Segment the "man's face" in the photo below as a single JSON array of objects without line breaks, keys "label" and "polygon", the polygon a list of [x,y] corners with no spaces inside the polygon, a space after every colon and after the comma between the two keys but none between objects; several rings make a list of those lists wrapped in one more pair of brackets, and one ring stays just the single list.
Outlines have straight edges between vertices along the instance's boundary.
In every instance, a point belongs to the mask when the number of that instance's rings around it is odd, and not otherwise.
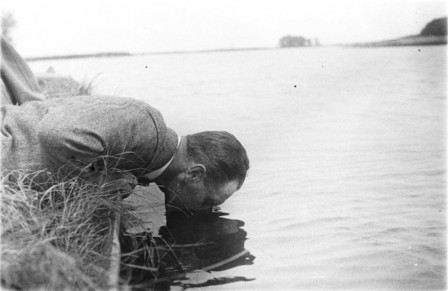
[{"label": "man's face", "polygon": [[214,206],[221,204],[234,193],[238,190],[238,180],[234,180],[229,182],[217,184],[213,183],[204,183],[204,181],[189,183],[184,180],[170,183],[170,190],[164,192],[168,196],[167,203],[171,206],[182,209],[201,210],[206,210],[210,209]]}]

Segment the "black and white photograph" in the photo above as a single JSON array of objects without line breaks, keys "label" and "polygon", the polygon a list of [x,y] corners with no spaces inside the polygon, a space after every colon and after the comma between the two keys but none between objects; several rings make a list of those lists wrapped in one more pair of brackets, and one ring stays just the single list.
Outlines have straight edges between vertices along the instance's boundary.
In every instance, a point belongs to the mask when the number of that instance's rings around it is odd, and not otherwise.
[{"label": "black and white photograph", "polygon": [[326,290],[447,290],[446,221],[447,1],[440,0],[80,0],[2,0],[1,45],[1,103],[0,264],[1,290],[121,290],[125,291]]}]

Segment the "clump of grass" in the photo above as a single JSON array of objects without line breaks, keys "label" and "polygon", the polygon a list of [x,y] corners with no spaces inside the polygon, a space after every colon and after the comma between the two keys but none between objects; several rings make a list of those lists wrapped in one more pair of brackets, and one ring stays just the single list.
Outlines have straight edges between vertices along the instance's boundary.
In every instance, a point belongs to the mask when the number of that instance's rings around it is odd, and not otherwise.
[{"label": "clump of grass", "polygon": [[110,267],[111,245],[115,218],[120,217],[126,221],[132,221],[131,209],[119,199],[116,193],[104,191],[102,187],[78,178],[51,181],[51,186],[44,190],[35,182],[37,175],[24,174],[15,172],[3,176],[0,186],[1,202],[0,215],[2,227],[1,232],[1,275],[2,285],[8,288],[58,290],[87,289],[94,290],[111,288],[108,281],[108,271]]},{"label": "clump of grass", "polygon": [[48,73],[44,74],[37,74],[36,77],[40,88],[45,96],[50,99],[55,98],[66,97],[81,96],[92,95],[94,92],[94,83],[99,74],[89,80],[85,78],[85,79],[80,82],[76,81],[70,76]]},{"label": "clump of grass", "polygon": [[86,79],[79,83],[79,86],[76,95],[77,96],[92,95],[93,93],[95,79],[100,75],[98,74],[89,81]]}]

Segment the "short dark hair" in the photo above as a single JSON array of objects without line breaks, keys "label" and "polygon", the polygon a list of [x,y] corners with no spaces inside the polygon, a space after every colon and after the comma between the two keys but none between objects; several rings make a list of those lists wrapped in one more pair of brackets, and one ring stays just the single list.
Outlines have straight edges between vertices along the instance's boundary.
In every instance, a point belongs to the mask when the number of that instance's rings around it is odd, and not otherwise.
[{"label": "short dark hair", "polygon": [[206,168],[208,177],[219,183],[224,183],[238,179],[238,190],[244,182],[249,166],[249,160],[245,149],[235,136],[225,131],[205,131],[187,136],[187,153],[195,162],[204,164]]}]

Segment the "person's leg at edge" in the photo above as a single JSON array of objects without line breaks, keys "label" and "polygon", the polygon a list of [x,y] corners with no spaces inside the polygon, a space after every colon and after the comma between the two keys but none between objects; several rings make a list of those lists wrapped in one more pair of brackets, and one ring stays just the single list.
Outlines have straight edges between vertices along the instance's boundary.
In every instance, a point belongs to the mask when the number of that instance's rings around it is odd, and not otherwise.
[{"label": "person's leg at edge", "polygon": [[29,101],[41,101],[45,99],[44,95],[42,94],[35,77],[28,65],[25,61],[9,43],[2,37],[1,42],[1,105],[9,104],[20,105]]}]

